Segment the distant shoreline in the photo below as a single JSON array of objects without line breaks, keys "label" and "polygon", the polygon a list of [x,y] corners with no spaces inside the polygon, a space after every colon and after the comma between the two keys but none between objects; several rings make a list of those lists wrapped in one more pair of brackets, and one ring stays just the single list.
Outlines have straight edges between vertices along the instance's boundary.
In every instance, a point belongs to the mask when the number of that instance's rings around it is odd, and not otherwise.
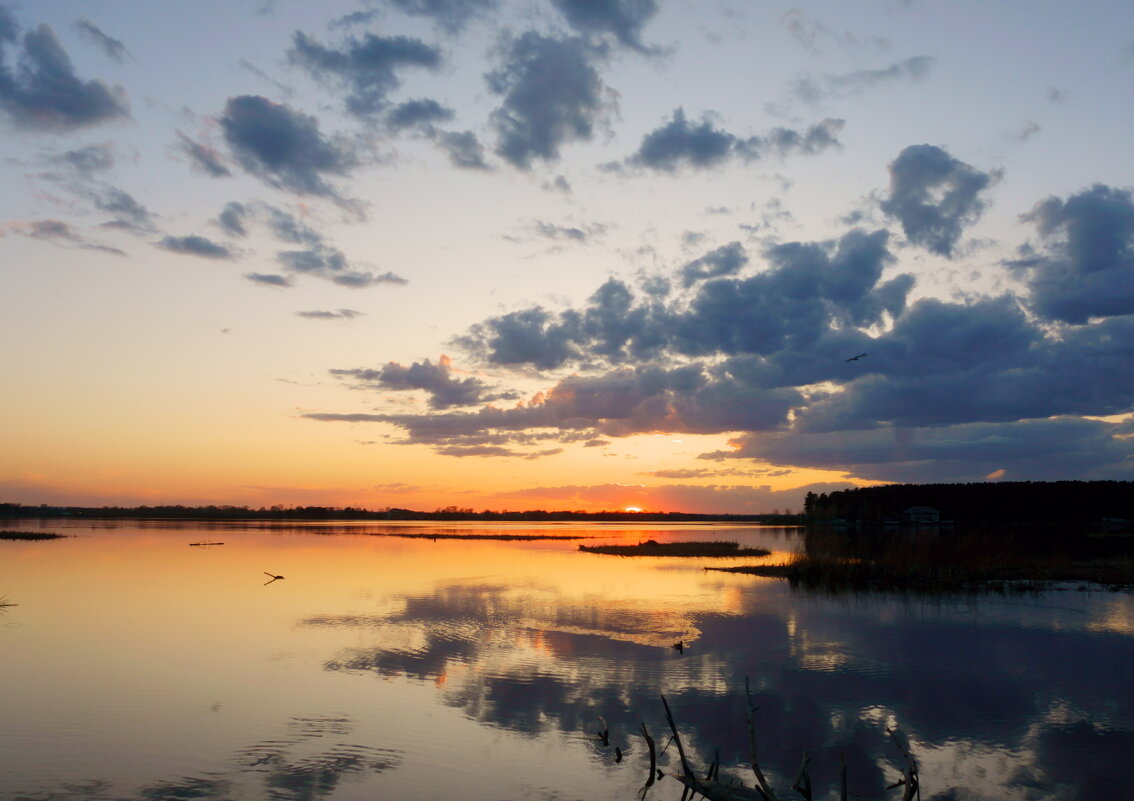
[{"label": "distant shoreline", "polygon": [[41,518],[172,520],[253,521],[417,521],[522,522],[723,523],[801,526],[807,522],[804,514],[706,514],[675,512],[640,512],[612,511],[590,512],[533,510],[521,511],[477,511],[452,507],[429,512],[397,508],[370,510],[348,507],[293,507],[253,508],[238,506],[184,506],[178,505],[125,507],[34,506],[0,502],[0,519]]}]

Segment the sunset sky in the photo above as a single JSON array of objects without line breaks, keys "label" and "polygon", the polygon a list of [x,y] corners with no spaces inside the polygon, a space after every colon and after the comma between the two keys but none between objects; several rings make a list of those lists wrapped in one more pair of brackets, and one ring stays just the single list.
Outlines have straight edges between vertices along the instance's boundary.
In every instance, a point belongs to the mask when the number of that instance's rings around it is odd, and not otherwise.
[{"label": "sunset sky", "polygon": [[0,396],[0,502],[92,505],[157,503],[503,509],[625,509],[748,513],[800,507],[804,493],[867,483],[1134,478],[1134,4],[1110,0],[1089,3],[910,0],[776,4],[735,0],[225,0],[113,3],[0,0],[0,350],[5,381]]}]

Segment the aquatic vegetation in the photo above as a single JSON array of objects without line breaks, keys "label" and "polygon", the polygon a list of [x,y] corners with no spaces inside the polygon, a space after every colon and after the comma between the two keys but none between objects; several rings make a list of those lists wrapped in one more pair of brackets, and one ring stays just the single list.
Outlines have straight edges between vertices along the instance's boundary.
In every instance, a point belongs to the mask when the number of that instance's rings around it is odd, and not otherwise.
[{"label": "aquatic vegetation", "polygon": [[37,532],[8,530],[0,531],[0,540],[25,540],[29,541],[58,539],[67,536],[55,533],[47,532]]},{"label": "aquatic vegetation", "polygon": [[784,565],[746,566],[710,569],[784,578],[797,587],[838,592],[868,590],[925,592],[1012,591],[1029,591],[1045,589],[1062,582],[1091,584],[1118,590],[1134,590],[1134,560],[1106,561],[1038,560],[1033,561],[944,564],[906,561],[802,555]]},{"label": "aquatic vegetation", "polygon": [[763,548],[740,548],[737,542],[728,541],[680,542],[660,543],[652,539],[633,545],[598,545],[594,546],[578,545],[579,550],[583,552],[623,556],[705,557],[760,557],[770,555],[770,551]]},{"label": "aquatic vegetation", "polygon": [[[649,749],[650,773],[642,790],[642,794],[658,780],[670,775],[684,786],[683,797],[700,795],[709,801],[779,801],[779,796],[769,782],[760,764],[755,716],[758,707],[753,704],[749,679],[745,677],[745,715],[748,734],[749,760],[757,785],[750,787],[733,778],[720,776],[720,752],[717,748],[715,758],[706,771],[699,773],[692,767],[668,701],[663,694],[661,699],[671,734],[671,742],[677,746],[681,769],[681,773],[667,773],[657,769],[655,744],[644,723],[640,729]],[[920,798],[920,778],[918,766],[902,733],[895,729],[886,729],[901,756],[901,778],[888,786],[887,790],[901,788],[903,801]],[[810,755],[805,750],[791,788],[806,801],[812,801],[813,795],[810,771]],[[853,794],[848,791],[848,778],[845,760],[840,760],[839,783],[839,798],[845,800]]]}]

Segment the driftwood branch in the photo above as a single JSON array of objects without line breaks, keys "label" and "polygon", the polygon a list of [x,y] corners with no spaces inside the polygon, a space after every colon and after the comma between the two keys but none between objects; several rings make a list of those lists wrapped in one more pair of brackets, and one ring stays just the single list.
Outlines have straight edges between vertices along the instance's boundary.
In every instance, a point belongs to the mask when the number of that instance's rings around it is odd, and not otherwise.
[{"label": "driftwood branch", "polygon": [[759,765],[754,718],[754,713],[756,709],[752,704],[749,678],[745,677],[746,721],[748,730],[751,766],[756,777],[759,790],[767,801],[778,801],[778,798],[765,777]]},{"label": "driftwood branch", "polygon": [[[654,742],[643,722],[641,729],[650,752],[650,778],[642,789],[642,795],[654,782],[655,772],[658,779],[670,775],[683,785],[682,801],[699,794],[709,801],[780,801],[760,767],[757,748],[754,715],[757,708],[752,703],[750,682],[745,678],[746,720],[748,728],[751,765],[757,784],[755,788],[722,783],[719,776],[720,754],[719,747],[703,778],[699,778],[689,761],[671,709],[665,696],[661,696],[668,724],[672,732],[671,742],[676,744],[681,765],[681,774],[665,773],[657,769],[657,756]],[[903,788],[902,801],[920,800],[920,781],[917,763],[899,731],[886,729],[903,757],[905,764],[902,778],[886,789]],[[813,789],[809,770],[811,755],[804,751],[797,774],[791,788],[806,801],[813,801]],[[844,754],[840,754],[839,785],[839,800],[846,801],[849,797],[846,760]]]}]

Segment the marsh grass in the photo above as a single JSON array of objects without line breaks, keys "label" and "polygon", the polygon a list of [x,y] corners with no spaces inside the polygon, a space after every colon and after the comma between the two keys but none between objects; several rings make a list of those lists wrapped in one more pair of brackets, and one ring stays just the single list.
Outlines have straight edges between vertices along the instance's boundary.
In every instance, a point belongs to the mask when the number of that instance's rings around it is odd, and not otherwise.
[{"label": "marsh grass", "polygon": [[785,578],[794,586],[838,592],[868,590],[925,592],[929,593],[967,591],[1023,591],[1043,589],[1058,583],[1080,583],[1122,590],[1134,590],[1134,557],[1127,548],[1116,549],[1114,543],[1071,538],[1036,537],[1034,533],[946,532],[913,532],[856,535],[809,533],[805,553],[782,565],[723,568],[718,569]]},{"label": "marsh grass", "polygon": [[36,532],[9,530],[0,531],[0,540],[19,540],[30,541],[60,539],[67,536],[49,532]]},{"label": "marsh grass", "polygon": [[623,556],[705,557],[723,558],[730,557],[758,557],[770,555],[770,551],[763,548],[740,548],[738,542],[726,541],[681,542],[661,543],[651,539],[634,545],[599,545],[593,546],[579,545],[579,550],[583,552]]}]

